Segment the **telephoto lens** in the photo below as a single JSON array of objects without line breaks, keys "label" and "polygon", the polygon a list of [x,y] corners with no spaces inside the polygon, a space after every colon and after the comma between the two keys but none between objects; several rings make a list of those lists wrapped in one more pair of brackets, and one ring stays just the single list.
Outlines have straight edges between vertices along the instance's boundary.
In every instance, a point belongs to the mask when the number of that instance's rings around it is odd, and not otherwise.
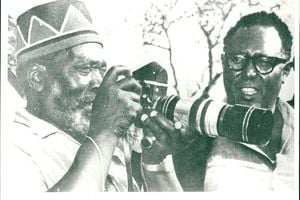
[{"label": "telephoto lens", "polygon": [[168,97],[163,97],[157,100],[154,104],[154,109],[155,109],[173,122],[180,121],[188,125],[191,130],[201,135],[206,135],[210,137],[217,137],[219,136],[228,138],[235,141],[258,145],[265,145],[270,141],[274,121],[272,112],[270,110],[246,106],[237,104],[235,105],[231,105],[209,99],[199,98],[195,100],[187,99],[181,99],[177,96],[170,96]]}]

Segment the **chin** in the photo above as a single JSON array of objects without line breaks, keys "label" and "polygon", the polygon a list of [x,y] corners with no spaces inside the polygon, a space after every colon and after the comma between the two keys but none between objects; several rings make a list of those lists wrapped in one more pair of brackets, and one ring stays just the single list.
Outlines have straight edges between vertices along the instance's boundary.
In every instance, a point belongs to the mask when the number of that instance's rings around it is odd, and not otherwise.
[{"label": "chin", "polygon": [[270,109],[269,107],[263,106],[261,102],[250,101],[242,100],[243,101],[238,101],[237,105],[238,104],[244,105],[247,106],[251,107],[250,106],[258,108]]},{"label": "chin", "polygon": [[90,120],[85,118],[83,118],[79,121],[75,121],[74,124],[75,125],[74,128],[78,134],[81,134],[79,135],[83,136],[87,135],[89,130]]},{"label": "chin", "polygon": [[253,103],[246,104],[244,105],[251,106],[258,108],[263,108],[261,104],[262,103],[258,103],[255,102]]},{"label": "chin", "polygon": [[71,135],[76,138],[79,137],[81,137],[87,135],[89,129],[90,121],[90,116],[88,116],[84,113],[79,111],[75,112],[69,113],[65,113],[65,118],[64,116],[65,121],[64,124],[65,124],[65,128],[64,130],[70,135]]},{"label": "chin", "polygon": [[250,99],[252,98],[247,99],[247,98],[236,97],[234,98],[228,99],[227,103],[228,102],[230,104],[235,105],[233,104],[238,104],[246,106],[253,106],[259,108],[263,107],[262,106],[262,104],[261,103],[256,100],[258,99]]}]

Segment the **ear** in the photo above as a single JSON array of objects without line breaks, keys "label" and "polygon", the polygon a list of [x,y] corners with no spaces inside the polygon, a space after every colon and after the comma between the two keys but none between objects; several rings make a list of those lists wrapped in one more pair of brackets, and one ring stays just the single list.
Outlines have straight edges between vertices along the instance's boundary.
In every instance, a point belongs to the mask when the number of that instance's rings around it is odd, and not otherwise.
[{"label": "ear", "polygon": [[46,67],[45,66],[34,63],[29,68],[27,72],[27,80],[29,84],[30,87],[36,91],[40,92],[41,91],[42,91],[44,87],[44,83],[45,81],[44,79],[46,71]]},{"label": "ear", "polygon": [[284,66],[283,71],[282,83],[284,83],[288,76],[290,71],[294,64],[294,62],[293,61],[288,63]]}]

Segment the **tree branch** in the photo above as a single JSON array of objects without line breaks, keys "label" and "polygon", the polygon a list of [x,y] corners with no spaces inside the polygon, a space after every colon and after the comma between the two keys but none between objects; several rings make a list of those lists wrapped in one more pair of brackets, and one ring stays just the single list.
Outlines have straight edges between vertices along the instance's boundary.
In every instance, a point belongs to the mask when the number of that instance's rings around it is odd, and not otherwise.
[{"label": "tree branch", "polygon": [[211,44],[211,48],[213,48],[219,44],[219,41],[217,39],[215,42]]},{"label": "tree branch", "polygon": [[277,4],[273,6],[269,9],[272,11],[276,11],[280,10],[281,5]]},{"label": "tree branch", "polygon": [[210,35],[212,35],[210,34],[214,31],[215,27],[214,25],[210,30],[207,31],[207,34]]},{"label": "tree branch", "polygon": [[255,6],[259,5],[259,2],[253,3],[252,0],[248,0],[248,4],[251,8],[251,6]]},{"label": "tree branch", "polygon": [[145,41],[143,44],[144,45],[154,46],[162,49],[165,50],[169,51],[170,49],[171,48],[164,47],[160,45],[150,42]]},{"label": "tree branch", "polygon": [[165,29],[163,28],[164,31],[167,39],[168,40],[169,48],[169,62],[172,70],[174,82],[174,88],[176,91],[178,96],[180,96],[180,92],[178,88],[178,83],[175,67],[173,63],[173,55],[171,42],[170,38],[168,34],[168,29]]},{"label": "tree branch", "polygon": [[211,79],[208,84],[203,91],[201,97],[205,97],[208,98],[209,96],[209,92],[212,87],[213,86],[214,86],[219,77],[223,74],[221,73],[223,72],[219,73],[214,76],[215,77]]}]

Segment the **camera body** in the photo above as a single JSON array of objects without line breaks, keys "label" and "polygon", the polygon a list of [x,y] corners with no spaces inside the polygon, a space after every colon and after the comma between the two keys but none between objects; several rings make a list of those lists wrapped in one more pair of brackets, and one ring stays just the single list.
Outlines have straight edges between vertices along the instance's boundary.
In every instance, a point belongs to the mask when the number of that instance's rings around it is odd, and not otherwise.
[{"label": "camera body", "polygon": [[[168,79],[167,72],[160,65],[155,62],[151,62],[133,73],[133,77],[138,80],[139,80],[142,85],[141,104],[146,113],[152,110],[156,110],[170,120],[174,122],[179,121],[188,126],[192,130],[192,134],[196,134],[205,135],[209,137],[225,137],[238,142],[242,142],[250,144],[265,145],[269,142],[272,132],[274,120],[272,112],[269,110],[241,105],[231,105],[202,97],[195,100],[189,99],[182,99],[177,96],[166,96],[167,91],[167,87],[159,86],[161,83],[167,85]],[[155,82],[158,84],[147,84],[147,81]]]},{"label": "camera body", "polygon": [[[133,77],[137,80],[139,81],[142,86],[142,91],[141,98],[140,102],[143,108],[144,112],[148,113],[153,107],[153,103],[158,99],[162,97],[165,97],[167,93],[167,87],[164,85],[167,85],[168,81],[168,76],[167,71],[156,62],[151,62],[134,71],[133,72]],[[150,84],[146,81],[149,81],[153,84]]]}]

